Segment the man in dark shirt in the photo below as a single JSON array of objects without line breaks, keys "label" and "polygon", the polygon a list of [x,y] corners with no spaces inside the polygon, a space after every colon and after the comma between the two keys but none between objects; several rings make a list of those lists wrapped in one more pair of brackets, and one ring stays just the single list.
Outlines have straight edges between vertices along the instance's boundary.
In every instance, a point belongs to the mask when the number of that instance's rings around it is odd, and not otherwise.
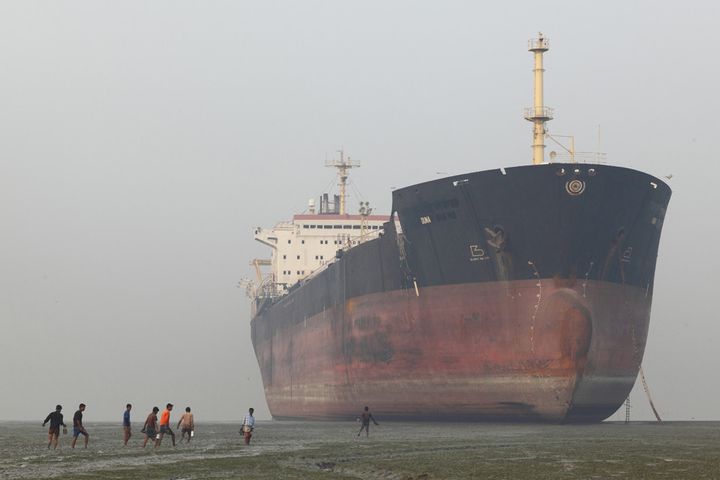
[{"label": "man in dark shirt", "polygon": [[84,435],[84,447],[87,448],[89,437],[89,435],[84,427],[82,422],[83,412],[87,406],[82,403],[79,406],[79,410],[75,412],[73,419],[73,438],[72,442],[71,447],[74,448],[78,437],[80,434]]},{"label": "man in dark shirt", "polygon": [[123,415],[123,420],[124,442],[126,446],[128,441],[131,436],[131,429],[130,412],[132,408],[132,405],[128,403],[126,406],[126,409]]},{"label": "man in dark shirt", "polygon": [[50,425],[48,433],[48,450],[53,443],[55,450],[57,448],[59,435],[59,431],[61,424],[65,429],[66,427],[63,421],[63,417],[62,413],[60,413],[62,409],[62,405],[57,405],[55,411],[48,414],[42,425],[44,427],[50,421]]}]

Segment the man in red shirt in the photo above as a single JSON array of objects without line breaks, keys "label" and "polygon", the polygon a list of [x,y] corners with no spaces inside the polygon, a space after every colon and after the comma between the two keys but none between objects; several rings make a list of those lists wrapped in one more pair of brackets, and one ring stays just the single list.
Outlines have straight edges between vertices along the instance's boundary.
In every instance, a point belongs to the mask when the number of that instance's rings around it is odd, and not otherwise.
[{"label": "man in red shirt", "polygon": [[161,414],[159,425],[160,425],[160,430],[159,437],[156,441],[155,447],[159,446],[163,438],[166,433],[170,435],[172,439],[173,446],[176,445],[174,432],[170,429],[170,413],[173,408],[173,404],[168,403],[165,410]]}]

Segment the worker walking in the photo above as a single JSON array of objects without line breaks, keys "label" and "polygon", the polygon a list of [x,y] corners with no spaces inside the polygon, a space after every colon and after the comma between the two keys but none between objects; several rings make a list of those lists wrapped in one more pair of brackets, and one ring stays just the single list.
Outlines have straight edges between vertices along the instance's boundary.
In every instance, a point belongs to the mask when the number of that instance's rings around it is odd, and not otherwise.
[{"label": "worker walking", "polygon": [[242,423],[241,432],[244,437],[244,443],[249,446],[252,435],[254,428],[255,419],[253,415],[254,411],[254,408],[249,408],[249,413],[244,418]]},{"label": "worker walking", "polygon": [[159,446],[165,434],[170,434],[172,441],[172,445],[176,446],[175,435],[170,426],[170,413],[173,408],[173,404],[168,403],[165,410],[161,413],[160,422],[159,421],[160,426],[159,435],[155,443],[155,447]]},{"label": "worker walking", "polygon": [[376,421],[373,416],[369,411],[369,407],[365,405],[364,410],[359,418],[362,423],[361,427],[357,435],[359,437],[364,429],[366,432],[366,437],[369,436],[369,429],[370,421],[372,421],[376,426],[379,425]]}]

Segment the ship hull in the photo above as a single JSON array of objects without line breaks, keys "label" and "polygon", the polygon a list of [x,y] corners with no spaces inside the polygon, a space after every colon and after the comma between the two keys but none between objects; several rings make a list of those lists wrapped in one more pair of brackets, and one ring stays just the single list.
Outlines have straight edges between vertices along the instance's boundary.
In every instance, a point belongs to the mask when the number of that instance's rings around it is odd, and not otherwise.
[{"label": "ship hull", "polygon": [[[252,336],[270,411],[275,418],[328,419],[351,418],[366,404],[383,418],[566,422],[599,422],[613,413],[628,395],[638,374],[649,326],[653,281],[660,231],[670,193],[666,185],[645,174],[615,167],[585,166],[580,174],[564,175],[576,166],[555,165],[482,172],[396,190],[393,207],[402,231],[388,221],[383,237],[353,248],[324,271],[258,311],[252,322]],[[580,194],[567,186],[574,179],[582,182]],[[498,188],[498,175],[511,177]]]},{"label": "ship hull", "polygon": [[[361,405],[371,405],[386,418],[515,421],[600,421],[613,412],[631,390],[644,345],[636,339],[646,337],[649,318],[648,299],[641,289],[593,281],[571,288],[555,285],[552,280],[528,281],[474,284],[421,288],[418,292],[403,290],[368,295],[348,301],[341,310],[326,310],[272,336],[270,342],[258,349],[269,407],[276,418],[347,418]],[[590,395],[590,402],[582,398],[600,387],[602,397]]]}]

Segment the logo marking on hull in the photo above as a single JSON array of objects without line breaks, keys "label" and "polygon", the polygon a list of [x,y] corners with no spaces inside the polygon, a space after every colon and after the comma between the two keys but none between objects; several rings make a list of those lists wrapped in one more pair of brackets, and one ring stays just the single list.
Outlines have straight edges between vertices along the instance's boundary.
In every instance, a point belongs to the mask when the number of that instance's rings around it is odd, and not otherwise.
[{"label": "logo marking on hull", "polygon": [[565,185],[566,192],[572,196],[577,196],[581,195],[584,191],[586,186],[585,182],[577,179],[567,181]]},{"label": "logo marking on hull", "polygon": [[488,260],[490,257],[486,255],[485,250],[478,245],[469,245],[470,252],[471,258],[470,256],[470,261],[481,261]]}]

